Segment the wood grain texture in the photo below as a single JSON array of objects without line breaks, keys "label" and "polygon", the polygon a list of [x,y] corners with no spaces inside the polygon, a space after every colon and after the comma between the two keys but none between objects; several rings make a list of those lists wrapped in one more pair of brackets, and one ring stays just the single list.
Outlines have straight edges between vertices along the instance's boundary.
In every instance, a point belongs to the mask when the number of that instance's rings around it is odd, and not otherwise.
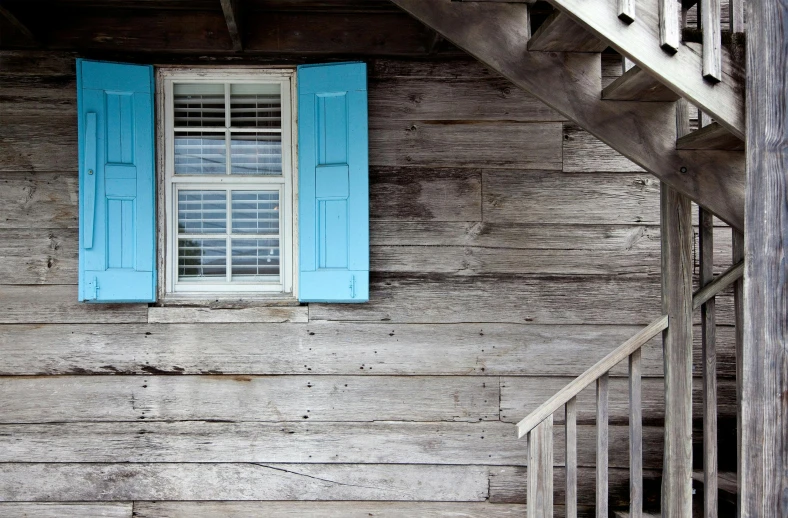
[{"label": "wood grain texture", "polygon": [[452,167],[560,170],[562,165],[561,138],[561,122],[515,122],[504,124],[498,122],[478,121],[471,124],[455,123],[451,121],[395,120],[370,120],[369,147],[369,163],[373,166],[396,166],[406,164],[437,167]]},{"label": "wood grain texture", "polygon": [[28,284],[76,284],[77,278],[78,231],[74,229],[0,229],[0,275],[7,283]]},{"label": "wood grain texture", "polygon": [[90,304],[78,302],[77,285],[29,285],[25,286],[7,285],[0,285],[0,298],[3,310],[0,314],[0,323],[26,323],[30,324],[41,323],[60,323],[64,324],[75,323],[130,323],[147,321],[147,304]]},{"label": "wood grain texture", "polygon": [[526,510],[523,504],[501,504],[458,502],[435,503],[430,502],[240,502],[135,502],[135,517],[140,518],[212,518],[219,516],[230,518],[250,518],[262,516],[270,518],[290,518],[294,516],[333,518],[367,518],[371,516],[383,518],[410,518],[414,517],[433,518],[512,518],[524,516]]},{"label": "wood grain texture", "polygon": [[135,421],[161,421],[194,420],[240,422],[391,421],[458,421],[473,422],[499,420],[499,380],[473,376],[340,376],[157,376],[74,376],[0,377],[0,390],[4,395],[0,408],[0,423]]},{"label": "wood grain texture", "polygon": [[577,478],[578,474],[577,463],[577,398],[572,398],[565,405],[565,489],[566,494],[565,499],[565,510],[567,518],[577,518],[577,513],[578,502],[577,493]]},{"label": "wood grain texture", "polygon": [[[3,352],[0,375],[141,374],[217,374],[393,375],[562,376],[572,378],[638,331],[639,327],[618,325],[596,326],[563,325],[555,326],[500,324],[458,324],[454,325],[312,322],[308,324],[232,324],[201,326],[182,324],[148,324],[114,325],[95,324],[59,325],[7,325],[0,327],[0,348]],[[735,370],[733,327],[719,327],[718,366],[721,375],[732,377]],[[661,376],[663,369],[659,340],[655,339],[643,348],[643,376]],[[618,366],[610,372],[617,376],[626,375],[626,366]],[[697,353],[694,369],[700,373],[700,357]],[[551,394],[538,395],[540,403]],[[567,383],[560,380],[556,391]]]},{"label": "wood grain texture", "polygon": [[6,518],[26,518],[30,517],[43,518],[132,518],[132,503],[46,503],[24,502],[1,502],[0,507],[0,515]]},{"label": "wood grain texture", "polygon": [[529,469],[527,481],[528,486],[527,497],[528,506],[527,511],[528,518],[552,518],[553,513],[553,421],[552,414],[527,434],[528,462]]},{"label": "wood grain texture", "polygon": [[304,323],[308,322],[308,306],[253,307],[230,309],[198,308],[191,307],[148,307],[148,323],[241,323],[246,322],[269,323],[280,323],[293,322]]},{"label": "wood grain texture", "polygon": [[[76,164],[73,173],[66,174],[54,173],[37,173],[33,174],[16,172],[0,174],[0,228],[78,228],[78,187],[76,171]],[[27,153],[33,155],[46,154],[46,149],[36,148],[32,149],[26,144]],[[5,153],[0,153],[0,156],[10,156]]]},{"label": "wood grain texture", "polygon": [[785,1],[771,2],[747,2],[747,24],[749,28],[746,52],[747,60],[747,190],[744,250],[746,259],[744,283],[744,306],[742,422],[741,515],[745,517],[785,515],[788,511],[788,473],[788,398],[788,322],[785,317],[788,306],[788,279],[786,275],[786,257],[788,249],[788,82],[785,72],[788,59],[788,5]]},{"label": "wood grain texture", "polygon": [[529,51],[554,52],[581,52],[600,53],[607,48],[607,44],[585,30],[564,13],[560,11],[554,11],[533,34],[529,40],[527,47]]},{"label": "wood grain texture", "polygon": [[563,147],[564,153],[563,172],[588,172],[644,172],[643,168],[634,163],[586,131],[572,123],[565,123],[563,129]]},{"label": "wood grain texture", "polygon": [[631,354],[628,359],[629,371],[629,444],[630,450],[629,454],[630,464],[630,503],[629,508],[632,518],[640,518],[642,514],[644,497],[643,492],[643,467],[642,463],[643,435],[642,429],[643,419],[642,362],[642,347]]},{"label": "wood grain texture", "polygon": [[677,149],[714,150],[737,150],[742,151],[745,149],[744,142],[740,139],[731,134],[728,130],[716,122],[713,122],[678,139],[676,145]]},{"label": "wood grain texture", "polygon": [[682,517],[691,515],[692,503],[691,485],[692,467],[692,312],[691,248],[693,235],[691,224],[691,201],[664,183],[661,190],[662,237],[662,310],[670,318],[670,326],[663,334],[665,373],[665,449],[661,512],[667,517]]},{"label": "wood grain texture", "polygon": [[220,0],[220,3],[232,44],[232,49],[237,52],[243,51],[243,34],[241,30],[240,15],[237,0]]},{"label": "wood grain texture", "polygon": [[[282,462],[287,463],[469,465],[526,465],[527,453],[524,443],[518,439],[511,424],[495,422],[460,423],[436,422],[432,423],[402,422],[242,423],[197,421],[139,422],[118,422],[31,424],[0,424],[0,463],[26,462],[45,463],[85,462],[90,463],[253,463]],[[628,467],[627,426],[610,426],[610,467]],[[661,427],[644,427],[644,434],[644,467],[658,468],[662,463]],[[581,466],[593,467],[596,444],[595,427],[580,425],[578,429],[578,459]],[[554,436],[556,466],[564,463],[564,433],[559,429]]]},{"label": "wood grain texture", "polygon": [[[552,107],[663,180],[671,183],[738,228],[742,228],[743,186],[743,160],[724,153],[712,155],[675,150],[674,109],[671,103],[609,103],[600,99],[601,84],[599,60],[592,54],[568,53],[529,53],[526,48],[526,29],[523,22],[527,17],[527,8],[514,4],[451,2],[447,0],[393,0],[397,4],[458,45]],[[689,174],[681,175],[680,167],[686,167]],[[490,37],[479,38],[481,32]],[[614,14],[612,20],[619,23]]]},{"label": "wood grain texture", "polygon": [[188,463],[98,464],[81,463],[43,464],[19,463],[5,464],[0,472],[0,492],[7,500],[40,501],[219,500],[370,500],[395,501],[484,501],[488,495],[488,468],[483,466],[366,465],[274,464]]},{"label": "wood grain texture", "polygon": [[595,461],[596,475],[596,494],[595,505],[597,518],[606,518],[609,513],[609,484],[608,477],[609,455],[609,424],[608,420],[609,376],[606,372],[596,380],[596,457]]},{"label": "wood grain texture", "polygon": [[[736,394],[736,400],[737,412],[736,417],[737,439],[736,466],[743,466],[743,457],[744,450],[742,441],[743,427],[742,417],[743,413],[743,403],[744,381],[743,377],[744,341],[744,276],[734,283],[733,287],[735,327],[734,338],[735,357],[737,360],[735,364]],[[732,246],[732,260],[737,262],[743,260],[745,252],[744,235],[736,230],[731,230]],[[741,469],[737,469],[736,475],[737,479],[737,509],[742,509],[742,479],[743,473]]]},{"label": "wood grain texture", "polygon": [[700,0],[699,4],[699,8],[701,20],[701,26],[703,33],[702,70],[704,78],[714,83],[719,82],[722,78],[722,58],[721,47],[722,43],[721,26],[721,4],[720,0]]},{"label": "wood grain texture", "polygon": [[649,74],[637,66],[633,66],[624,73],[610,85],[606,86],[602,92],[602,98],[608,100],[625,100],[645,102],[652,101],[664,102],[665,101],[674,101],[678,100],[679,96]]}]

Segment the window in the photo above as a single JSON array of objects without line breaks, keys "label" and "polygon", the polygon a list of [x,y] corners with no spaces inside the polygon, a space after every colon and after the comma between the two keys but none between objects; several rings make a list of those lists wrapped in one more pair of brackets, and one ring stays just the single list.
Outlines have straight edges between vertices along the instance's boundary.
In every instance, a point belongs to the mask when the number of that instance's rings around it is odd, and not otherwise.
[{"label": "window", "polygon": [[294,172],[292,91],[294,70],[255,71],[233,70],[164,70],[160,74],[164,123],[163,146],[164,209],[165,281],[166,292],[171,294],[234,295],[240,293],[293,293],[294,262]]}]

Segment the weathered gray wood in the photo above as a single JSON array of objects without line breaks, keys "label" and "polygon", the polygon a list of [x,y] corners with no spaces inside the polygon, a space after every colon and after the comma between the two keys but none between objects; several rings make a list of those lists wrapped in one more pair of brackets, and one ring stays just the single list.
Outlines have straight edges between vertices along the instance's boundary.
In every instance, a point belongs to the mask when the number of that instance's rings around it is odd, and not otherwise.
[{"label": "weathered gray wood", "polygon": [[26,323],[30,324],[41,323],[130,323],[147,321],[147,304],[90,304],[78,302],[77,285],[29,285],[25,286],[9,285],[0,285],[0,298],[3,302],[3,310],[0,314],[0,323]]},{"label": "weathered gray wood", "polygon": [[[7,228],[78,228],[78,188],[76,168],[74,174],[46,173],[0,173],[0,227]],[[29,141],[26,145],[29,153],[44,154],[48,151],[37,146],[31,151]]]},{"label": "weathered gray wood", "polygon": [[688,150],[744,150],[744,142],[740,139],[731,134],[728,130],[715,121],[678,139],[676,145],[677,149]]},{"label": "weathered gray wood", "polygon": [[693,230],[691,223],[691,200],[663,183],[661,196],[662,232],[662,271],[663,312],[670,318],[670,326],[663,334],[665,373],[665,450],[661,508],[664,517],[685,517],[691,515],[692,503],[691,485],[692,465],[692,253]]},{"label": "weathered gray wood", "polygon": [[[527,499],[526,486],[523,482],[527,474],[526,466],[504,466],[491,468],[490,473],[490,502],[497,504],[510,504],[525,503]],[[593,503],[596,489],[594,468],[582,468],[578,468],[578,499],[581,503],[578,507],[578,515],[585,517],[594,517]],[[626,507],[629,502],[629,473],[628,468],[609,468],[610,500],[611,507]],[[555,499],[562,502],[565,498],[565,475],[563,467],[555,467]],[[659,472],[651,470],[646,472],[648,478],[655,479],[661,476]]]},{"label": "weathered gray wood", "polygon": [[264,516],[268,518],[290,518],[294,516],[332,518],[367,518],[371,516],[385,518],[453,518],[459,516],[466,518],[511,518],[524,516],[527,510],[523,504],[494,504],[478,502],[359,502],[227,502],[138,502],[134,505],[136,518],[213,518],[220,516],[227,518],[250,518],[256,516]]},{"label": "weathered gray wood", "polygon": [[644,102],[651,101],[675,101],[679,99],[679,96],[652,76],[637,66],[633,66],[615,81],[603,89],[602,94],[602,98],[608,100],[627,100]]},{"label": "weathered gray wood", "polygon": [[744,269],[744,262],[739,262],[706,284],[693,295],[692,308],[697,309],[710,300],[741,277]]},{"label": "weathered gray wood", "polygon": [[634,22],[636,18],[636,4],[635,0],[618,0],[618,18],[624,22],[628,24]]},{"label": "weathered gray wood", "polygon": [[[702,350],[703,368],[702,372],[703,380],[703,460],[704,482],[704,503],[703,512],[705,518],[716,518],[718,513],[717,486],[717,392],[715,299],[713,297],[701,305]],[[713,279],[714,230],[713,223],[713,216],[701,208],[700,213],[700,285],[706,288]]]},{"label": "weathered gray wood", "polygon": [[456,421],[475,422],[499,419],[499,380],[472,376],[241,376],[154,376],[70,376],[0,377],[0,423],[90,422],[105,421],[162,421],[191,420],[244,422],[329,421]]},{"label": "weathered gray wood", "polygon": [[[521,437],[544,419],[547,415],[551,415],[569,400],[573,398],[592,382],[604,376],[605,401],[604,402],[605,419],[607,423],[607,376],[612,367],[616,365],[668,327],[668,316],[662,316],[637,333],[579,376],[528,416],[518,423],[518,435]],[[599,400],[596,405],[599,407]]]},{"label": "weathered gray wood", "polygon": [[786,396],[788,389],[788,320],[785,315],[788,304],[788,279],[786,275],[786,257],[788,253],[788,128],[788,83],[785,72],[788,59],[788,5],[784,2],[747,1],[747,97],[747,184],[744,245],[746,261],[744,283],[744,307],[742,422],[741,517],[784,515],[787,511],[788,477],[788,410]]},{"label": "weathered gray wood", "polygon": [[743,33],[745,30],[744,16],[745,8],[745,0],[729,0],[729,29],[731,33]]},{"label": "weathered gray wood", "polygon": [[1,502],[0,507],[0,514],[5,518],[25,518],[29,517],[42,518],[132,518],[132,503],[46,503],[24,502]]},{"label": "weathered gray wood", "polygon": [[502,124],[498,122],[481,121],[471,124],[450,121],[392,120],[370,120],[369,147],[369,163],[373,166],[386,166],[413,165],[439,167],[483,167],[523,169],[561,170],[561,122],[546,122]]},{"label": "weathered gray wood", "polygon": [[632,518],[641,518],[642,514],[644,497],[643,492],[643,474],[642,457],[643,443],[642,422],[643,418],[642,403],[642,348],[633,352],[629,357],[628,363],[629,367],[629,421],[630,497],[629,511]]},{"label": "weathered gray wood", "polygon": [[550,416],[528,433],[527,442],[529,471],[527,480],[528,488],[528,501],[527,514],[528,518],[551,518],[553,514],[553,429],[552,416]]},{"label": "weathered gray wood", "polygon": [[671,54],[677,52],[680,47],[680,40],[678,2],[674,0],[659,0],[659,43],[663,50]]},{"label": "weathered gray wood", "polygon": [[78,239],[78,231],[74,229],[42,229],[0,229],[0,277],[9,283],[28,284],[73,284],[77,283],[78,267],[77,259]]},{"label": "weathered gray wood", "polygon": [[[499,170],[483,171],[483,210],[485,223],[564,223],[585,220],[597,223],[622,224],[658,223],[658,182],[646,174],[589,174],[557,175],[551,172],[520,172]],[[617,207],[615,211],[609,210],[610,205]]]},{"label": "weathered gray wood", "polygon": [[565,481],[566,486],[565,507],[566,518],[577,518],[577,509],[578,505],[577,490],[577,478],[578,474],[577,463],[577,398],[572,398],[565,405]]},{"label": "weathered gray wood", "polygon": [[[743,425],[742,421],[743,411],[743,365],[744,353],[743,349],[744,339],[744,279],[742,275],[733,285],[735,330],[734,339],[735,359],[736,398],[737,448],[736,457],[738,466],[743,466],[742,457],[744,450],[742,442],[742,435]],[[745,252],[744,235],[738,231],[731,229],[732,247],[732,262],[743,261]],[[737,468],[737,510],[742,510],[742,470]]]},{"label": "weathered gray wood", "polygon": [[[307,324],[234,324],[199,326],[181,324],[83,325],[7,325],[0,327],[1,375],[136,374],[190,374],[435,375],[501,375],[546,377],[565,376],[536,397],[535,408],[583,370],[638,331],[640,327],[619,325],[596,326],[570,325],[458,324],[452,325],[313,322]],[[733,327],[719,327],[718,364],[722,376],[733,377],[735,370]],[[661,348],[654,338],[643,350],[643,372],[645,376],[661,376],[663,369]],[[623,365],[610,371],[616,376],[627,375]],[[696,373],[702,368],[699,353],[695,359]],[[511,419],[520,419],[524,413],[507,415]]]},{"label": "weathered gray wood", "polygon": [[528,41],[527,47],[529,51],[554,52],[581,52],[600,53],[606,49],[608,44],[589,33],[575,22],[566,14],[560,11],[554,11],[533,34]]},{"label": "weathered gray wood", "polygon": [[720,0],[700,0],[699,5],[701,20],[701,26],[703,34],[702,69],[704,78],[715,83],[720,81],[722,77],[721,30],[721,4]]},{"label": "weathered gray wood", "polygon": [[[509,81],[496,75],[488,77],[472,78],[473,71],[465,72],[461,63],[454,67],[460,77],[439,77],[450,73],[437,70],[438,77],[403,77],[369,80],[369,115],[371,120],[380,118],[411,121],[432,120],[516,121],[525,122],[563,121],[565,118],[528,93],[518,88]],[[445,70],[451,66],[444,63]]]},{"label": "weathered gray wood", "polygon": [[[75,112],[67,114],[52,110],[48,115],[39,110],[22,116],[14,114],[27,107],[19,106],[10,106],[3,104],[0,113],[3,123],[0,127],[0,138],[2,142],[2,153],[0,153],[0,171],[55,172],[66,172],[73,171],[76,178],[77,162],[77,137]],[[35,146],[31,146],[31,142],[36,142]]]},{"label": "weathered gray wood", "polygon": [[46,464],[17,463],[5,464],[0,472],[0,493],[8,500],[45,501],[190,500],[348,500],[417,501],[484,501],[488,495],[488,468],[483,466],[440,466],[395,464],[379,465],[262,464],[192,463],[94,464],[87,463]]},{"label": "weathered gray wood", "polygon": [[678,139],[683,137],[691,132],[690,125],[690,107],[689,102],[685,99],[679,99],[676,103],[676,124],[677,132],[676,132]]},{"label": "weathered gray wood", "polygon": [[239,52],[243,50],[242,33],[240,28],[238,4],[236,0],[220,0],[221,7],[224,15],[227,27],[232,43],[232,47],[234,51]]},{"label": "weathered gray wood", "polygon": [[[490,65],[521,87],[527,90],[616,149],[663,180],[670,182],[738,228],[742,226],[743,184],[743,157],[725,153],[713,156],[675,151],[674,111],[671,103],[609,103],[600,99],[601,83],[598,57],[592,54],[529,53],[525,47],[523,20],[527,18],[526,7],[514,4],[451,2],[447,0],[393,0],[400,6],[482,61]],[[687,167],[687,175],[680,173],[681,167]],[[608,9],[597,9],[604,17]],[[613,14],[611,23],[620,23]],[[478,38],[479,33],[487,34],[485,38]]]},{"label": "weathered gray wood", "polygon": [[565,123],[563,131],[564,136],[563,147],[564,155],[563,172],[644,172],[643,168],[634,163],[586,131],[581,129],[573,123]]},{"label": "weathered gray wood", "polygon": [[[38,462],[141,463],[148,462],[233,463],[254,462],[369,464],[382,463],[476,465],[526,465],[528,457],[524,442],[516,437],[510,424],[497,422],[457,423],[443,422],[424,423],[414,422],[306,422],[297,423],[181,421],[167,422],[109,422],[0,425],[0,462]],[[628,467],[628,427],[614,425],[610,430],[610,467]],[[582,425],[578,429],[578,459],[581,466],[593,467],[596,444],[595,427]],[[644,465],[653,468],[660,466],[662,449],[659,438],[662,434],[662,427],[645,427],[643,443],[650,443],[644,453]],[[563,466],[565,435],[560,428],[554,435],[554,463]]]},{"label": "weathered gray wood", "polygon": [[604,372],[596,381],[596,489],[596,496],[595,505],[597,518],[607,518],[609,506],[608,493],[609,438],[608,409],[609,375]]},{"label": "weathered gray wood", "polygon": [[232,309],[221,309],[186,307],[148,307],[148,323],[205,323],[256,322],[261,323],[308,322],[308,306],[253,307]]},{"label": "weathered gray wood", "polygon": [[479,221],[482,217],[481,183],[482,183],[481,171],[477,169],[430,169],[419,167],[374,167],[370,173],[370,219],[396,220],[445,221]]},{"label": "weathered gray wood", "polygon": [[[568,377],[532,378],[528,377],[507,377],[501,377],[501,421],[513,423],[537,408],[544,402],[573,380]],[[656,426],[664,424],[664,383],[661,378],[651,377],[643,377],[641,387],[642,404],[641,414],[644,424]],[[618,375],[611,376],[609,383],[609,423],[617,425],[629,425],[636,421],[630,416],[629,391],[629,378]],[[595,386],[589,386],[576,396],[578,404],[577,419],[580,424],[593,424],[595,420]],[[735,398],[735,381],[731,378],[721,379],[719,384],[720,416],[732,418],[736,415]],[[693,379],[693,418],[700,422],[703,416],[703,385],[702,378],[697,377]],[[558,424],[563,423],[563,412],[554,413],[554,422]],[[652,343],[644,348],[655,347]]]}]

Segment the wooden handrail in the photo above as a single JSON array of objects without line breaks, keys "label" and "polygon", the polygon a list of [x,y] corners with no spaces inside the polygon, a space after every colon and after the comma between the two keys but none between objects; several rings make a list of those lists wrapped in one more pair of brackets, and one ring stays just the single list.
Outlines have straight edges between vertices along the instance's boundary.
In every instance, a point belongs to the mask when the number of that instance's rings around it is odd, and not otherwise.
[{"label": "wooden handrail", "polygon": [[606,356],[558,392],[517,424],[518,437],[522,437],[578,394],[589,385],[618,364],[639,348],[668,327],[668,317],[663,315],[644,328],[635,335]]},{"label": "wooden handrail", "polygon": [[693,294],[693,309],[697,309],[703,304],[720,293],[723,290],[743,276],[745,262],[741,261],[732,266],[720,275],[714,280]]}]

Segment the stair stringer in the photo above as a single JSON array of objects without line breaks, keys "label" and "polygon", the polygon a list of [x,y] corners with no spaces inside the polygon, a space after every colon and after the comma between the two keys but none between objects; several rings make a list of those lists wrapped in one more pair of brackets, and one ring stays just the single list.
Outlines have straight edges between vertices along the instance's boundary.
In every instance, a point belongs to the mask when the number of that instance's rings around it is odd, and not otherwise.
[{"label": "stair stringer", "polygon": [[527,5],[490,2],[453,2],[449,0],[390,0],[487,66],[530,93],[620,153],[684,194],[737,229],[743,229],[745,181],[743,152],[686,150],[676,150],[676,104],[672,102],[605,101],[601,99],[601,64],[599,54],[579,53],[528,52],[527,45],[529,34]]}]

